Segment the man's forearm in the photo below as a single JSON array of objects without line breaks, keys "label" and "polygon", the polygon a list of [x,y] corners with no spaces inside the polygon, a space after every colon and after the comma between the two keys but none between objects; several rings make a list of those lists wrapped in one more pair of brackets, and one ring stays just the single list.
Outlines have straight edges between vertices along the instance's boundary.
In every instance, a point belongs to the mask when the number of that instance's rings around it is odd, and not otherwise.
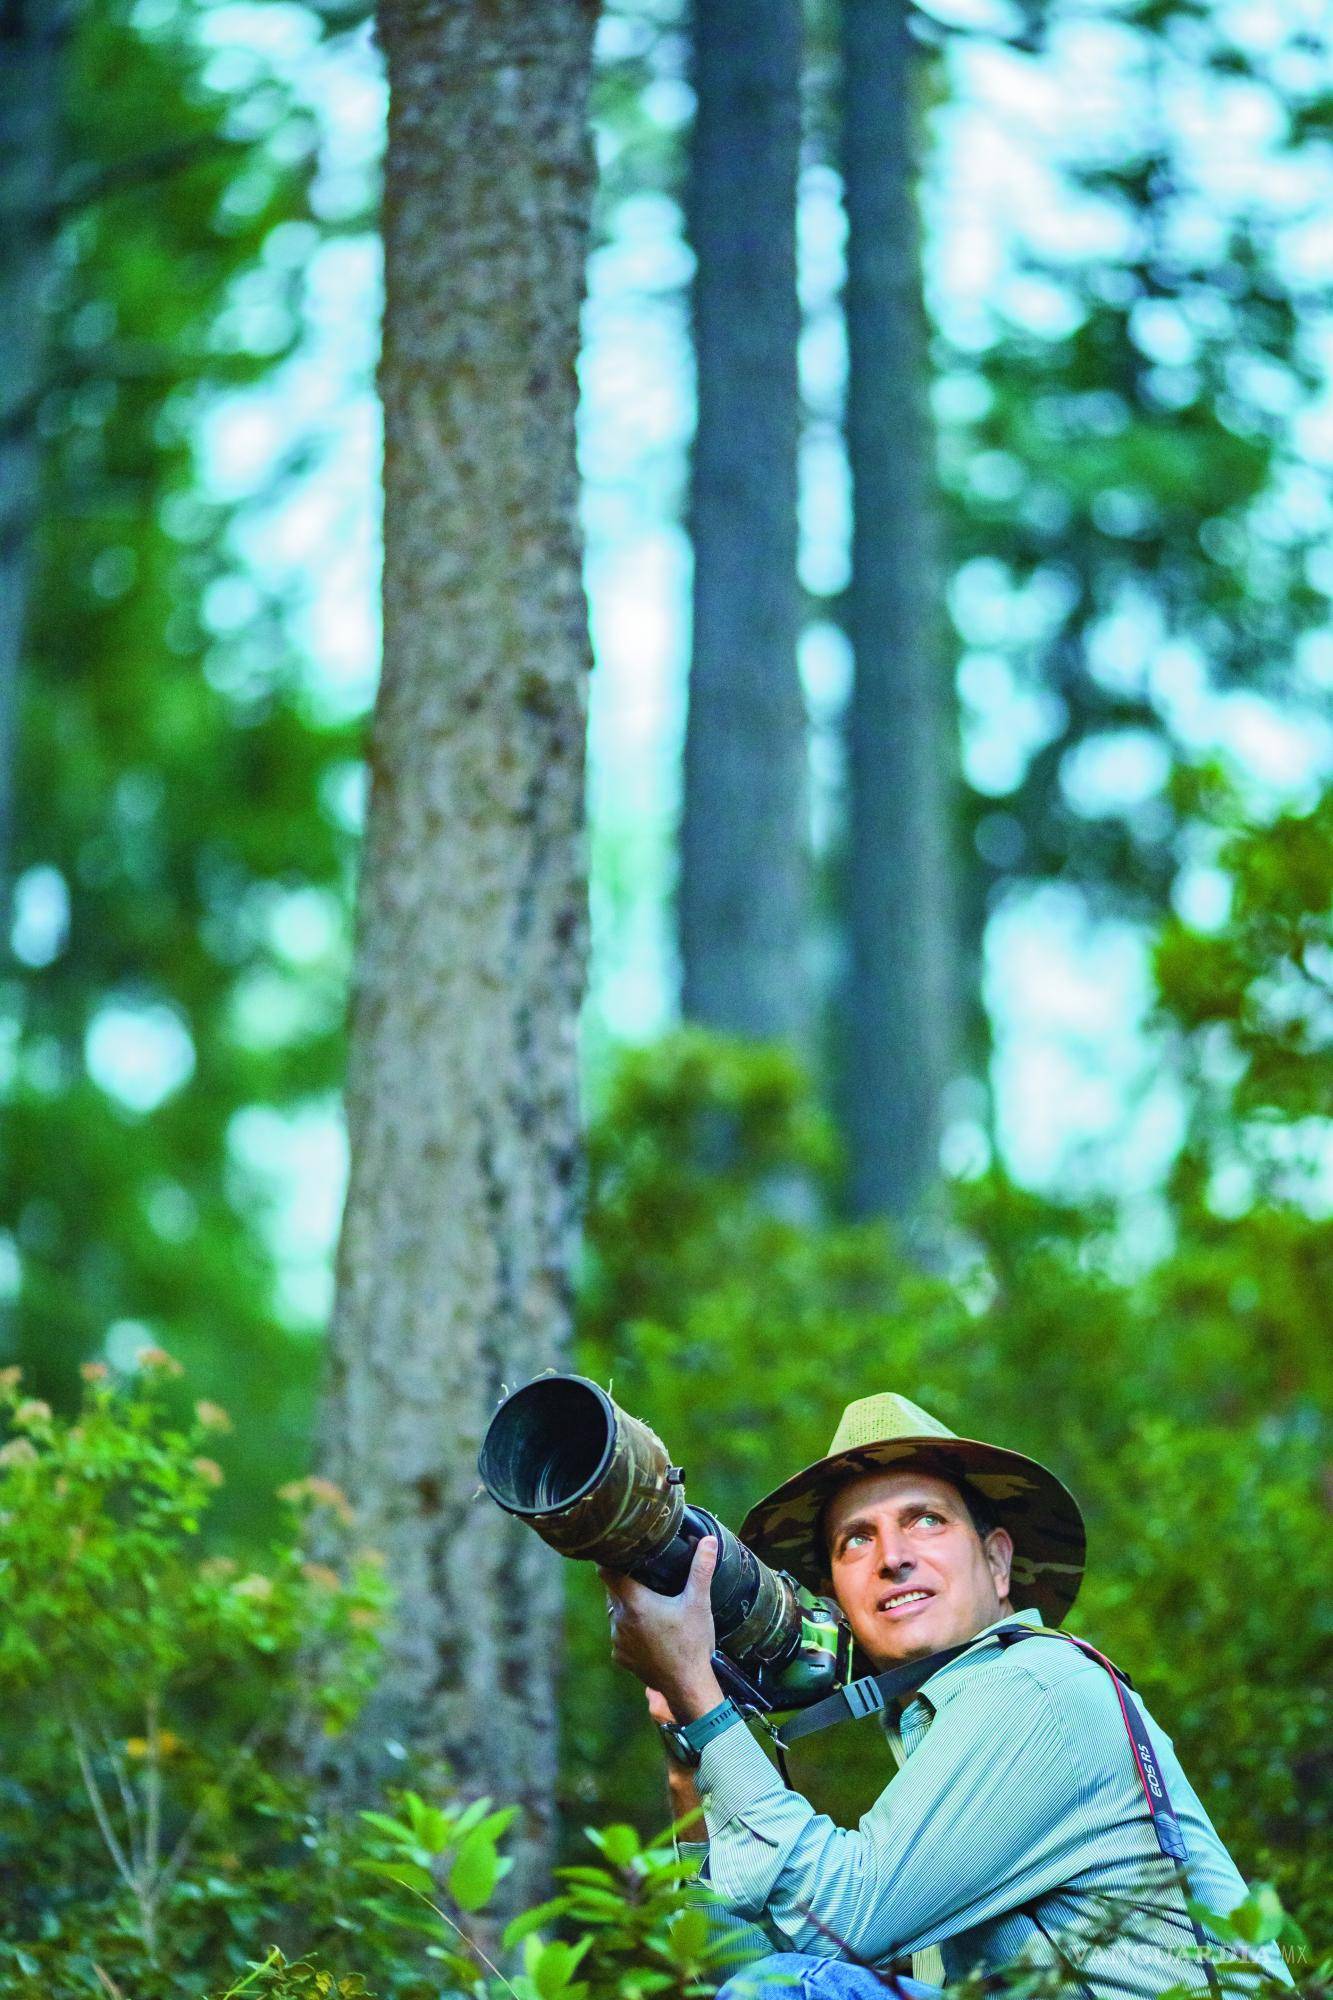
[{"label": "man's forearm", "polygon": [[[702,1815],[702,1804],[693,1773],[689,1770],[668,1758],[666,1773],[668,1795],[672,1820],[677,1825],[677,1837],[689,1840],[703,1840],[707,1837]],[[687,1819],[692,1823],[686,1825],[679,1824]]]},{"label": "man's forearm", "polygon": [[724,1692],[710,1664],[684,1678],[660,1682],[661,1691],[678,1723],[688,1723],[698,1719],[720,1704],[725,1698]]}]

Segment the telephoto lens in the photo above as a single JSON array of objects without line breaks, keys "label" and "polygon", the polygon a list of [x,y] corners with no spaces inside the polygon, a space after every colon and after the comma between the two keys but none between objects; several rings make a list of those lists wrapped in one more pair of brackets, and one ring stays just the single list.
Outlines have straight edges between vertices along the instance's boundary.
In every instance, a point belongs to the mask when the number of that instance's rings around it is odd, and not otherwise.
[{"label": "telephoto lens", "polygon": [[745,1690],[766,1706],[809,1703],[830,1690],[845,1667],[844,1627],[826,1604],[762,1562],[709,1512],[686,1503],[683,1473],[649,1425],[623,1411],[599,1385],[581,1376],[550,1372],[508,1395],[491,1419],[478,1461],[485,1490],[502,1509],[526,1521],[559,1554],[617,1569],[664,1595],[678,1595],[685,1585],[698,1541],[711,1533],[719,1544],[710,1597],[719,1651],[749,1683]]}]

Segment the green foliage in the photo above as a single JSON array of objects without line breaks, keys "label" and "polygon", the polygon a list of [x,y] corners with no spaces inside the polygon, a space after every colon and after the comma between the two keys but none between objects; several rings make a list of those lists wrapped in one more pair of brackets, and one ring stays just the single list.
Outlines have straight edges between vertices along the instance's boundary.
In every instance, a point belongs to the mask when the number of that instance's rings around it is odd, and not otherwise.
[{"label": "green foliage", "polygon": [[1274,1413],[1263,1419],[1196,1426],[1165,1416],[1145,1419],[1097,1480],[1094,1561],[1074,1623],[1130,1669],[1152,1712],[1168,1727],[1186,1770],[1246,1874],[1272,1875],[1293,1911],[1312,1926],[1320,1919],[1333,1839],[1328,1753],[1333,1707],[1325,1665],[1333,1639],[1333,1607],[1327,1581],[1328,1504],[1321,1477],[1326,1450],[1312,1425]]},{"label": "green foliage", "polygon": [[[1315,1300],[1290,1298],[1281,1370],[1268,1363],[1261,1320],[1241,1318],[1215,1352],[1215,1249],[1196,1205],[1179,1209],[1175,1250],[1152,1272],[1122,1275],[1111,1217],[1041,1202],[997,1180],[968,1190],[954,1267],[934,1275],[909,1268],[882,1234],[821,1221],[820,1186],[837,1161],[797,1071],[784,1059],[691,1035],[628,1060],[594,1139],[583,1360],[658,1427],[690,1466],[691,1490],[730,1519],[787,1467],[822,1451],[844,1400],[887,1381],[905,1387],[959,1428],[1006,1439],[1052,1459],[1084,1498],[1093,1533],[1091,1572],[1074,1623],[1131,1668],[1242,1864],[1270,1878],[1229,1921],[1240,1944],[1275,1935],[1280,1903],[1313,1930],[1328,1864],[1326,1675],[1331,1622],[1319,1555],[1327,1535],[1322,1442],[1308,1393],[1321,1333]],[[7,1566],[0,1570],[0,1691],[17,1724],[0,1797],[0,1855],[14,1890],[0,1936],[0,2000],[106,1992],[105,1978],[138,2000],[271,1993],[283,2000],[362,1991],[405,2000],[451,1991],[483,2000],[703,2000],[729,1969],[685,1861],[635,1826],[661,1782],[660,1753],[633,1684],[609,1674],[598,1592],[576,1594],[569,1801],[589,1791],[613,1821],[586,1831],[596,1859],[568,1856],[553,1898],[497,1931],[491,1912],[513,1808],[404,1794],[351,1829],[311,1813],[287,1746],[314,1723],[337,1727],[356,1703],[379,1592],[374,1564],[334,1570],[289,1535],[262,1568],[239,1570],[199,1546],[219,1472],[207,1452],[227,1418],[207,1401],[186,1414],[171,1359],[151,1351],[132,1385],[88,1368],[82,1409],[68,1421],[3,1377],[12,1435],[0,1451]],[[847,1769],[797,1768],[812,1796],[857,1777],[840,1807],[851,1818],[891,1775],[846,1729]],[[333,1527],[346,1510],[335,1488],[307,1479],[283,1489],[305,1522]],[[1270,1274],[1244,1265],[1272,1242],[1233,1217],[1233,1253],[1261,1295]],[[1319,1226],[1296,1207],[1286,1215],[1293,1250]],[[1011,1989],[1044,2000],[1059,1983],[1018,1973]]]},{"label": "green foliage", "polygon": [[[0,1450],[0,1707],[5,1719],[4,1787],[0,1790],[0,1863],[7,1889],[0,1921],[0,1995],[105,1992],[101,1975],[130,1987],[138,2000],[198,1993],[198,1977],[239,1966],[290,1927],[299,1897],[303,1934],[336,1928],[340,1832],[311,1816],[301,1775],[301,1745],[344,1727],[368,1686],[384,1592],[376,1559],[348,1542],[346,1501],[325,1481],[300,1481],[284,1490],[290,1525],[261,1565],[204,1553],[200,1530],[224,1475],[208,1451],[230,1426],[225,1411],[207,1402],[180,1408],[179,1366],[161,1350],[146,1351],[137,1377],[120,1383],[96,1363],[87,1367],[82,1407],[68,1420],[23,1392],[12,1368],[0,1376],[0,1404],[11,1434]],[[306,1535],[319,1524],[320,1560],[313,1560]]]},{"label": "green foliage", "polygon": [[[145,8],[128,0],[93,0],[72,10],[61,38],[63,166],[49,290],[48,375],[38,412],[44,475],[17,746],[16,902],[44,899],[48,920],[19,934],[20,958],[0,987],[7,1141],[0,1176],[7,1286],[0,1358],[21,1361],[34,1393],[70,1408],[80,1361],[102,1353],[109,1327],[122,1322],[182,1354],[203,1394],[226,1395],[238,1417],[234,1479],[222,1510],[264,1532],[273,1522],[267,1455],[298,1464],[308,1431],[316,1350],[301,1314],[277,1295],[264,1180],[241,1141],[249,1121],[327,1103],[340,1078],[346,966],[345,893],[352,844],[342,800],[360,746],[353,730],[314,707],[284,605],[268,600],[238,546],[244,508],[220,503],[206,480],[201,433],[234,393],[272,374],[298,341],[304,265],[317,234],[307,209],[316,138],[310,117],[260,51],[219,51],[213,32],[224,12],[201,0]],[[141,1093],[118,1091],[92,1053],[116,1025],[174,1050],[175,1075]]]},{"label": "green foliage", "polygon": [[362,1819],[388,1844],[384,1854],[362,1861],[361,1868],[418,1894],[430,1896],[437,1887],[431,1869],[438,1866],[443,1872],[448,1895],[459,1912],[473,1912],[485,1907],[511,1863],[499,1855],[498,1842],[518,1812],[514,1806],[492,1811],[489,1797],[448,1808],[427,1804],[418,1794],[408,1791],[400,1795],[404,1818],[396,1820],[379,1812],[363,1812]]},{"label": "green foliage", "polygon": [[[1324,1303],[1333,1288],[1333,1222],[1290,1153],[1246,1183],[1247,1200],[1222,1213],[1209,1195],[1217,1148],[1273,1158],[1273,1133],[1296,1130],[1326,1175],[1330,1141],[1329,1034],[1326,986],[1332,906],[1327,799],[1313,812],[1230,833],[1218,853],[1234,884],[1231,923],[1214,938],[1168,929],[1159,956],[1162,1017],[1182,1047],[1199,1126],[1169,1190],[1172,1248],[1149,1269],[1126,1257],[1114,1210],[1045,1201],[995,1176],[956,1190],[957,1239],[933,1274],[908,1266],[884,1233],[824,1222],[833,1152],[796,1071],[782,1058],[688,1035],[628,1058],[591,1141],[592,1174],[581,1364],[654,1425],[687,1471],[689,1493],[735,1527],[760,1493],[825,1450],[844,1402],[883,1387],[901,1388],[965,1435],[990,1436],[1052,1462],[1079,1495],[1090,1523],[1090,1572],[1071,1623],[1133,1672],[1243,1869],[1268,1875],[1299,1921],[1314,1923],[1330,1858],[1327,1672],[1333,1613],[1326,1575],[1328,1346]],[[602,1594],[579,1574],[572,1579],[566,1801],[634,1817],[661,1787],[660,1758],[633,1683],[607,1691]],[[796,1782],[835,1816],[851,1822],[892,1774],[880,1746],[847,1729],[843,1746],[797,1764]],[[1197,976],[1187,960],[1231,966],[1230,985]],[[1217,1027],[1234,1039],[1236,1059],[1217,1064]]]},{"label": "green foliage", "polygon": [[[706,1907],[715,1899],[694,1883],[695,1862],[678,1854],[666,1835],[645,1843],[627,1823],[583,1830],[599,1861],[571,1863],[557,1870],[560,1893],[511,1920],[499,1940],[502,1953],[521,1952],[521,1969],[505,1980],[469,1931],[467,1920],[484,1910],[508,1865],[497,1849],[514,1809],[493,1812],[485,1798],[464,1809],[439,1810],[409,1791],[400,1796],[402,1817],[364,1813],[376,1851],[359,1866],[401,1892],[399,1904],[376,1899],[374,1913],[429,1941],[423,1953],[448,1976],[451,1991],[494,1997],[498,1979],[516,2000],[645,2000],[660,1993],[667,2000],[702,2000],[724,1976],[735,1944],[711,1934]],[[558,1926],[567,1937],[547,1935]]]},{"label": "green foliage", "polygon": [[1230,893],[1230,911],[1224,930],[1205,932],[1177,920],[1166,925],[1157,945],[1157,975],[1164,1014],[1185,1034],[1195,1118],[1194,1145],[1185,1157],[1184,1172],[1200,1164],[1200,1151],[1244,1162],[1256,1177],[1254,1195],[1276,1202],[1295,1200],[1323,1168],[1333,1100],[1333,792],[1308,810],[1282,812],[1264,826],[1244,827],[1235,798],[1214,774],[1203,774],[1207,810]]},{"label": "green foliage", "polygon": [[685,174],[681,134],[687,116],[682,109],[669,110],[663,102],[663,83],[683,81],[689,63],[688,40],[680,10],[673,5],[644,7],[641,0],[613,1],[602,12],[593,82],[592,117],[599,139],[596,224],[604,234],[610,215],[622,201],[650,192],[677,192]]},{"label": "green foliage", "polygon": [[[1094,232],[1075,257],[1017,223],[1015,284],[999,286],[960,342],[945,323],[935,341],[941,381],[941,456],[950,557],[958,578],[978,564],[1007,609],[957,613],[965,738],[973,715],[996,717],[995,682],[1028,692],[1041,711],[1038,740],[1010,781],[979,786],[970,799],[981,893],[1019,876],[1083,883],[1099,900],[1163,915],[1168,887],[1193,846],[1191,799],[1159,781],[1123,802],[1085,782],[1093,759],[1121,745],[1158,745],[1163,770],[1193,747],[1181,737],[1169,659],[1190,661],[1204,683],[1317,706],[1321,692],[1302,672],[1302,642],[1327,624],[1328,600],[1317,556],[1328,469],[1302,448],[1301,423],[1321,395],[1321,371],[1283,254],[1283,216],[1252,187],[1235,199],[1204,170],[1179,110],[1187,96],[1220,131],[1240,102],[1272,118],[1273,159],[1296,185],[1317,179],[1326,58],[1299,77],[1290,59],[1303,35],[1294,16],[1261,47],[1223,11],[1165,0],[1149,7],[1093,9],[1081,19],[1119,44],[1116,90],[1125,101],[1115,139],[1090,126],[1043,150],[1042,165]],[[1068,31],[1071,15],[1059,3],[1040,9],[1052,43]],[[1047,47],[1040,35],[1022,64],[1039,76]],[[1318,499],[1307,513],[1291,497],[1303,480]]]},{"label": "green foliage", "polygon": [[241,1995],[263,1996],[263,2000],[361,2000],[370,1993],[358,1974],[341,1977],[306,1961],[291,1963],[275,1947],[264,1961],[253,1965],[245,1977],[227,1989],[218,2000],[238,2000]]},{"label": "green foliage", "polygon": [[[1322,186],[1329,114],[1327,31],[1290,12],[1261,43],[1232,11],[1181,0],[1093,6],[1025,0],[1003,27],[1002,91],[988,87],[995,28],[917,21],[926,268],[945,275],[927,287],[945,574],[964,753],[968,846],[960,883],[978,944],[987,918],[1016,887],[1048,878],[1086,890],[1092,902],[1161,919],[1174,878],[1195,853],[1194,802],[1165,781],[1174,760],[1197,754],[1198,692],[1246,688],[1281,705],[1323,709],[1319,672],[1305,671],[1329,619],[1329,580],[1321,552],[1330,486],[1326,457],[1304,429],[1327,387],[1288,208],[1255,174],[1214,172],[1226,146],[1196,143],[1244,118],[1264,119],[1267,161],[1291,190]],[[962,298],[946,273],[958,251],[958,134],[992,126],[1047,198],[995,218],[995,265],[981,289]],[[818,0],[807,9],[809,139],[835,171],[839,163],[838,6]],[[1022,127],[1010,117],[1010,90],[1038,98],[1078,89],[1069,52],[1085,33],[1105,52],[1105,96],[1080,115]],[[1140,783],[1099,782],[1120,750],[1139,758]],[[1241,731],[1222,725],[1240,764],[1248,753]]]},{"label": "green foliage", "polygon": [[1286,1911],[1271,1884],[1259,1883],[1254,1886],[1245,1900],[1227,1915],[1212,1912],[1206,1905],[1193,1904],[1192,1909],[1197,1920],[1215,1929],[1215,1933],[1224,1941],[1253,1946],[1282,1942],[1298,1947],[1305,1945],[1304,1934]]},{"label": "green foliage", "polygon": [[450,1990],[485,1995],[491,1963],[481,1943],[467,1929],[472,1918],[484,1910],[511,1863],[499,1853],[499,1841],[518,1812],[514,1806],[493,1811],[489,1797],[466,1804],[434,1805],[410,1790],[397,1795],[399,1816],[363,1811],[368,1850],[357,1863],[359,1872],[384,1886],[365,1906],[399,1935],[404,1952],[413,1944],[449,1980]]},{"label": "green foliage", "polygon": [[[83,1406],[73,1422],[54,1417],[47,1403],[20,1395],[16,1369],[7,1371],[1,1395],[15,1433],[0,1451],[5,1558],[0,1574],[0,1684],[10,1702],[30,1702],[29,1731],[43,1727],[53,1695],[59,1697],[56,1727],[82,1735],[77,1716],[97,1715],[103,1728],[137,1713],[159,1712],[159,1729],[131,1739],[130,1757],[156,1758],[153,1740],[186,1749],[161,1726],[161,1711],[174,1689],[258,1653],[294,1672],[288,1693],[305,1689],[329,1726],[344,1719],[363,1676],[342,1679],[353,1658],[368,1651],[357,1628],[375,1613],[374,1571],[363,1564],[349,1582],[328,1566],[305,1561],[296,1542],[284,1544],[274,1569],[239,1575],[229,1558],[202,1557],[196,1543],[201,1514],[223,1478],[220,1466],[197,1448],[230,1424],[220,1407],[201,1402],[187,1427],[166,1429],[155,1379],[178,1371],[162,1351],[146,1350],[140,1382],[128,1397],[93,1363]],[[316,1664],[323,1653],[338,1661],[340,1678],[327,1682]]]},{"label": "green foliage", "polygon": [[[1230,1915],[1216,1912],[1196,1901],[1189,1904],[1196,1918],[1217,1937],[1234,1948],[1231,1955],[1212,1960],[1224,1994],[1248,1994],[1259,2000],[1324,2000],[1333,1970],[1333,1959],[1314,1963],[1303,1933],[1283,1907],[1271,1884],[1258,1884]],[[1055,2000],[1076,1990],[1064,1967],[1016,1961],[996,1972],[978,1970],[951,1984],[948,1992],[958,2000],[982,2000],[998,1991],[1015,2000]],[[1294,1979],[1290,1986],[1253,1961],[1253,1947],[1278,1942]],[[1123,1926],[1123,1914],[1110,1909],[1095,1934],[1099,1942],[1113,1943]],[[1158,2000],[1196,2000],[1198,1987],[1185,1981],[1165,1987]]]}]

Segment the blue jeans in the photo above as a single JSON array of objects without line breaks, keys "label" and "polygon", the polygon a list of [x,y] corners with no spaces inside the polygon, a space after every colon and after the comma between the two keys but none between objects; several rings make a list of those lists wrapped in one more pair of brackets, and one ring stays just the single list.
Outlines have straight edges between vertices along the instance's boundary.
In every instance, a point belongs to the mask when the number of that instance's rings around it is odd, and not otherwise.
[{"label": "blue jeans", "polygon": [[937,2000],[942,1989],[912,1978],[879,1973],[843,1960],[783,1951],[769,1955],[742,1968],[721,1986],[715,2000]]}]

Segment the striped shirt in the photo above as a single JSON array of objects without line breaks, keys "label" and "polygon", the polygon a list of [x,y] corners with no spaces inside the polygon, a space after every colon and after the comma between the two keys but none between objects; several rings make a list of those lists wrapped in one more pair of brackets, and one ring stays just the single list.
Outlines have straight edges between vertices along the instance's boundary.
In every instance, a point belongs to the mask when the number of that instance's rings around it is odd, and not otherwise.
[{"label": "striped shirt", "polygon": [[[754,1957],[771,1950],[857,1958],[882,1968],[938,1945],[948,1979],[1019,1960],[1048,1964],[1063,1955],[1096,2000],[1152,2000],[1172,1983],[1207,1990],[1174,1871],[1159,1850],[1110,1675],[1076,1648],[1055,1637],[1005,1648],[983,1634],[980,1643],[928,1679],[900,1716],[904,1763],[854,1830],[842,1829],[781,1782],[757,1739],[734,1725],[704,1746],[698,1779],[709,1841],[682,1849],[707,1854],[702,1878],[746,1929]],[[1192,1895],[1224,1915],[1244,1899],[1246,1887],[1161,1730],[1144,1718],[1187,1844]],[[1257,1954],[1265,1967],[1290,1984],[1280,1953],[1270,1946]],[[1031,1610],[1003,1619],[1040,1628],[1040,1615]]]}]

